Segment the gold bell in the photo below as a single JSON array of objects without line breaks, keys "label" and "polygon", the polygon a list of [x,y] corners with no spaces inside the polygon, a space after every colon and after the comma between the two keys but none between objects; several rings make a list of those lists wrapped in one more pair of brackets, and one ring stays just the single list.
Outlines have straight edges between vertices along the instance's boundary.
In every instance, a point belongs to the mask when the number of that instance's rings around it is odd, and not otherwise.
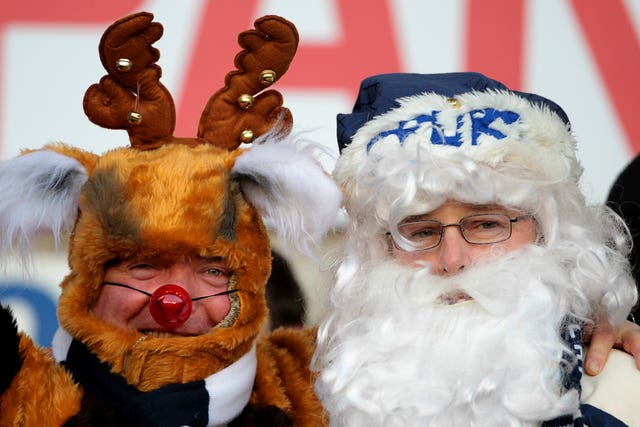
[{"label": "gold bell", "polygon": [[447,102],[451,108],[455,109],[459,109],[461,107],[461,103],[457,98],[451,97],[447,99]]},{"label": "gold bell", "polygon": [[142,121],[143,117],[142,114],[141,114],[137,112],[130,112],[128,116],[128,122],[133,125],[139,125]]},{"label": "gold bell", "polygon": [[118,71],[125,72],[129,72],[131,69],[133,65],[132,61],[126,58],[121,58],[116,61],[116,68]]},{"label": "gold bell", "polygon": [[240,135],[240,141],[243,143],[249,143],[253,140],[254,136],[254,135],[253,131],[249,129],[246,129],[242,131]]},{"label": "gold bell", "polygon": [[248,109],[252,106],[254,102],[254,98],[252,95],[248,94],[243,94],[238,97],[237,102],[239,106],[243,109]]},{"label": "gold bell", "polygon": [[262,84],[266,86],[270,85],[274,83],[276,79],[276,72],[272,70],[263,70],[260,74],[260,80]]}]

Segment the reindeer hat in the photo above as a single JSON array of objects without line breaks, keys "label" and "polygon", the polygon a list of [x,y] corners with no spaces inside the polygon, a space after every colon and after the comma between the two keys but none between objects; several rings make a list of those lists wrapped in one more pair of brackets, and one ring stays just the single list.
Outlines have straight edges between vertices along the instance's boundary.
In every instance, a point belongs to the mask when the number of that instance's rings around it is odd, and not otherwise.
[{"label": "reindeer hat", "polygon": [[[199,380],[228,366],[250,351],[267,313],[263,291],[271,266],[270,244],[261,216],[269,217],[277,233],[303,248],[331,227],[341,200],[340,192],[305,148],[290,135],[292,119],[278,92],[265,89],[284,75],[297,48],[298,36],[295,26],[280,17],[266,16],[255,21],[255,29],[240,33],[238,40],[242,50],[235,58],[236,69],[225,77],[225,85],[210,98],[201,117],[196,138],[174,138],[175,110],[170,93],[160,82],[159,52],[151,45],[161,37],[163,29],[150,13],[140,13],[121,19],[108,28],[100,43],[100,58],[108,74],[85,92],[84,109],[91,121],[103,127],[127,130],[132,145],[99,155],[58,143],[5,162],[0,168],[0,255],[4,255],[16,244],[25,257],[38,231],[51,231],[57,240],[69,230],[69,274],[63,281],[58,313],[61,326],[54,348],[63,348],[73,339],[81,342],[127,382],[145,392],[167,384]],[[232,308],[224,320],[206,334],[198,336],[147,337],[139,331],[123,330],[93,316],[91,308],[100,294],[106,263],[131,257],[177,257],[196,256],[223,258],[232,272],[230,297]],[[57,350],[56,357],[64,360],[64,351]],[[252,142],[251,148],[239,148],[242,143]]]}]

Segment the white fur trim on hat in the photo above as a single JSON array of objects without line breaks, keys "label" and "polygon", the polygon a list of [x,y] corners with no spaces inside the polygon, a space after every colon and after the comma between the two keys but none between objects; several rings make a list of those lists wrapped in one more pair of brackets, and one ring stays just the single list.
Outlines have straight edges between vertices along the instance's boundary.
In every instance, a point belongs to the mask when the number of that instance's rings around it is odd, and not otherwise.
[{"label": "white fur trim on hat", "polygon": [[344,150],[336,168],[336,178],[348,187],[350,181],[358,178],[358,173],[367,161],[377,161],[388,154],[402,150],[418,155],[431,158],[443,158],[462,155],[475,162],[494,168],[504,166],[522,168],[531,172],[531,176],[548,181],[570,180],[577,184],[582,171],[576,159],[576,142],[567,125],[557,114],[540,104],[535,104],[510,91],[471,92],[459,95],[453,99],[433,92],[399,99],[400,107],[378,116],[365,124],[355,135],[351,144]]}]

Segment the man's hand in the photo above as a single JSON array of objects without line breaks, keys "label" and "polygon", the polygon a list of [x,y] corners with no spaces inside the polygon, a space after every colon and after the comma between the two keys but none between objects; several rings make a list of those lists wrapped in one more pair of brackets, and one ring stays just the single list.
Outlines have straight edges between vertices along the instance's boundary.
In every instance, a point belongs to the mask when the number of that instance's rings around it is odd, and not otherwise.
[{"label": "man's hand", "polygon": [[597,375],[603,368],[610,352],[613,347],[619,348],[630,354],[635,358],[636,366],[640,371],[640,326],[639,326],[627,320],[615,329],[609,322],[604,315],[593,330],[587,355],[585,362],[585,372],[589,375]]}]

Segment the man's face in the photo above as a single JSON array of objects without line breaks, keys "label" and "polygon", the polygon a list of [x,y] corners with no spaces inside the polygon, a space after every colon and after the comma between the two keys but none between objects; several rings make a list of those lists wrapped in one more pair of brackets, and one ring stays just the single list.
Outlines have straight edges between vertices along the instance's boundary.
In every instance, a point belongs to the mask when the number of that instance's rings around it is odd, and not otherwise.
[{"label": "man's face", "polygon": [[[122,261],[106,269],[104,281],[126,285],[151,294],[163,285],[171,284],[180,286],[193,298],[215,294],[227,290],[231,273],[225,263],[217,258],[210,259],[198,257],[193,257],[183,260],[161,261],[157,260],[133,259]],[[192,302],[192,311],[185,323],[174,329],[168,330],[157,323],[151,315],[149,308],[149,296],[135,290],[119,286],[103,285],[100,295],[93,309],[95,316],[124,329],[135,330],[145,333],[162,334],[168,332],[179,335],[191,336],[205,333],[224,319],[230,309],[229,295],[215,296]]]},{"label": "man's face", "polygon": [[[452,276],[468,268],[482,257],[486,257],[490,251],[502,252],[511,251],[535,242],[537,238],[536,224],[532,217],[528,216],[512,223],[511,237],[498,243],[482,244],[475,244],[467,242],[463,237],[459,227],[446,227],[443,231],[442,240],[439,245],[431,249],[413,251],[411,252],[401,249],[395,244],[390,245],[394,257],[403,264],[413,266],[421,266],[426,262],[430,264],[432,273],[441,276]],[[473,215],[494,214],[501,214],[513,218],[523,215],[523,212],[507,209],[498,205],[478,205],[453,201],[448,201],[435,210],[424,214],[407,218],[402,222],[421,220],[427,220],[436,221],[442,224],[458,224],[462,219]],[[486,228],[492,224],[480,224]]]},{"label": "man's face", "polygon": [[[577,392],[559,396],[562,358],[566,356],[566,345],[558,332],[566,319],[570,277],[562,261],[573,254],[537,245],[537,222],[526,212],[510,210],[499,206],[482,206],[449,201],[433,211],[406,219],[435,220],[445,225],[458,223],[469,215],[490,214],[507,214],[507,233],[493,231],[496,223],[470,223],[482,227],[466,236],[471,241],[494,241],[498,243],[478,244],[467,243],[457,226],[446,227],[441,243],[428,250],[410,252],[399,249],[393,240],[390,246],[393,257],[385,256],[355,266],[347,262],[341,265],[331,297],[332,309],[321,327],[316,358],[319,375],[315,388],[331,418],[345,425],[531,425],[523,420],[541,420],[572,411],[577,404]],[[427,246],[438,243],[427,230],[413,239]],[[512,224],[508,219],[523,217]]]}]

